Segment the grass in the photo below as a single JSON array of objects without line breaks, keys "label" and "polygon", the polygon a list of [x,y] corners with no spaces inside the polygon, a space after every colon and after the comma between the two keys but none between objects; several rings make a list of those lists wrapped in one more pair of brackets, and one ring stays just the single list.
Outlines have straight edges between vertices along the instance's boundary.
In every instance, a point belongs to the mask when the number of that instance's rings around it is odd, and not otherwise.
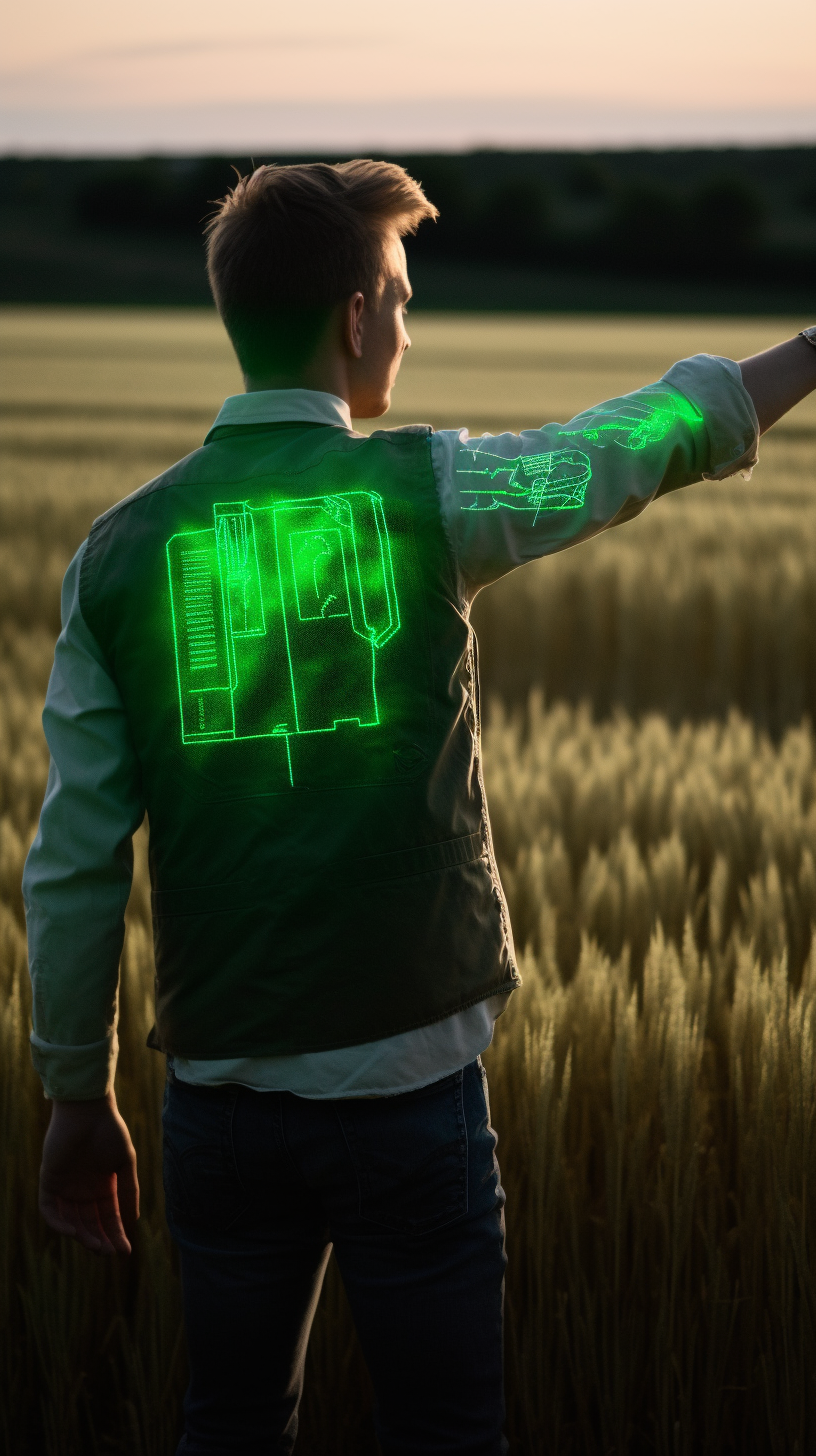
[{"label": "grass", "polygon": [[[494,830],[525,979],[486,1059],[508,1203],[508,1394],[511,1449],[526,1456],[809,1452],[816,1439],[814,1238],[816,1105],[816,743],[809,722],[816,592],[813,461],[816,409],[807,405],[767,441],[754,481],[696,488],[659,504],[626,530],[510,577],[478,603],[489,713],[484,752]],[[0,500],[0,1083],[0,1448],[18,1456],[108,1452],[162,1456],[173,1451],[184,1372],[177,1279],[162,1216],[157,1118],[164,1064],[145,1048],[152,972],[144,843],[140,843],[124,954],[118,1095],[138,1148],[145,1207],[134,1257],[126,1267],[101,1264],[46,1234],[36,1215],[36,1166],[48,1110],[30,1066],[20,871],[39,808],[47,763],[38,719],[58,618],[60,575],[94,515],[199,441],[222,396],[239,386],[215,324],[204,315],[8,313],[0,319],[7,374]],[[396,417],[498,430],[558,417],[658,375],[673,358],[701,347],[740,356],[786,333],[783,326],[729,321],[446,320],[418,318]],[[344,1456],[369,1451],[368,1388],[339,1282],[332,1270],[311,1345],[300,1452]]]}]

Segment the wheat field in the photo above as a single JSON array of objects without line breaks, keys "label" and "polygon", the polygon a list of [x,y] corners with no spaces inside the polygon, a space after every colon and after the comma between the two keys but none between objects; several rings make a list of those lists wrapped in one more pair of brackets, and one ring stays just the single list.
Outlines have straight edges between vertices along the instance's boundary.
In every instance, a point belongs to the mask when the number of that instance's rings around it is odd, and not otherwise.
[{"label": "wheat field", "polygon": [[[507,1373],[510,1449],[521,1456],[687,1456],[730,1452],[804,1456],[816,1446],[816,1020],[816,742],[811,728],[816,672],[816,402],[808,402],[767,437],[753,481],[694,487],[657,505],[624,530],[513,575],[477,602],[488,710],[483,746],[493,826],[525,980],[486,1057],[508,1206]],[[240,386],[226,343],[211,315],[61,311],[0,313],[3,377],[0,573],[0,1080],[0,1448],[14,1456],[171,1455],[176,1437],[185,1366],[177,1280],[162,1215],[157,1128],[164,1063],[143,1045],[152,1018],[149,896],[143,843],[139,844],[123,966],[118,1096],[139,1154],[144,1209],[133,1259],[113,1267],[47,1234],[36,1214],[36,1167],[48,1109],[28,1060],[28,993],[19,880],[42,794],[48,760],[38,721],[58,619],[60,576],[95,514],[199,443],[222,397]],[[739,357],[794,332],[793,321],[426,318],[418,318],[391,419],[495,430],[566,418],[584,406],[657,377],[674,358],[703,349]],[[299,1451],[308,1456],[363,1456],[371,1450],[368,1388],[339,1283],[331,1268],[310,1351]]]}]

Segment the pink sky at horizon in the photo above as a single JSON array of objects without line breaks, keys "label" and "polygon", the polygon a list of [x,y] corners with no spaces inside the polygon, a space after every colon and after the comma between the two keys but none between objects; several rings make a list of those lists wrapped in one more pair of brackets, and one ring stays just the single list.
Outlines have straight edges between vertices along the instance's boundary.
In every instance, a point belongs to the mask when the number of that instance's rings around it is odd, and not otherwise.
[{"label": "pink sky at horizon", "polygon": [[681,9],[656,8],[651,0],[563,0],[505,0],[500,12],[485,0],[414,0],[405,12],[367,0],[347,0],[340,23],[336,3],[308,0],[295,10],[244,0],[229,12],[212,0],[143,0],[138,7],[120,7],[107,0],[34,0],[7,12],[0,77],[0,147],[27,128],[70,132],[74,122],[91,139],[97,115],[100,146],[113,116],[126,117],[172,145],[173,118],[186,114],[191,140],[195,134],[194,114],[243,107],[246,127],[265,125],[250,116],[314,107],[331,143],[331,107],[369,117],[359,125],[376,127],[378,110],[414,102],[430,104],[450,132],[456,102],[484,105],[484,142],[503,125],[502,108],[532,108],[521,130],[558,124],[568,139],[572,116],[584,109],[636,118],[646,140],[659,115],[698,117],[697,130],[741,127],[737,117],[771,115],[794,117],[816,140],[816,5],[813,0],[778,0],[772,12],[755,0],[689,0]]}]

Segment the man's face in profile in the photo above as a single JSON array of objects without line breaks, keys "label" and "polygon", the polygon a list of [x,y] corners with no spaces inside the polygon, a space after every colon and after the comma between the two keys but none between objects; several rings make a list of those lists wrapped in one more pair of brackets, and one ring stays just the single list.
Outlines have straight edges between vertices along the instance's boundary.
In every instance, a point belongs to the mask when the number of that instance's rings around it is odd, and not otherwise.
[{"label": "man's face in profile", "polygon": [[362,337],[362,353],[353,370],[351,410],[357,418],[376,418],[385,413],[390,406],[391,394],[404,353],[411,343],[405,327],[405,312],[412,293],[408,278],[405,251],[400,237],[393,230],[387,237],[383,252],[383,268],[379,288],[372,298],[364,300],[360,321]]}]

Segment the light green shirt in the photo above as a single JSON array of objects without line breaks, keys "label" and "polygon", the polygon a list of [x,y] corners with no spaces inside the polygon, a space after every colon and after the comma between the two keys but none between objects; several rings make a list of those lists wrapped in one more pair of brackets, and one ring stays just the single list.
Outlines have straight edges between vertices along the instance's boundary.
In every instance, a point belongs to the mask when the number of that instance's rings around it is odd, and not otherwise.
[{"label": "light green shirt", "polygon": [[[132,868],[132,836],[144,818],[138,767],[117,685],[81,613],[77,594],[84,544],[66,573],[62,597],[62,625],[42,718],[52,758],[39,829],[27,861],[23,881],[33,993],[32,1055],[48,1097],[81,1099],[104,1095],[115,1070],[118,968]],[[567,425],[554,424],[513,434],[470,438],[466,430],[437,432],[430,443],[442,517],[457,565],[462,611],[467,614],[475,592],[519,565],[576,543],[638,514],[656,495],[691,477],[717,480],[753,467],[759,426],[736,363],[703,354],[675,365],[662,381],[583,413]],[[286,1089],[308,1097],[391,1095],[432,1082],[472,1060],[487,1047],[506,998],[497,997],[430,1026],[363,1046],[287,1057],[175,1062],[176,1075],[193,1082],[238,1081],[260,1089]],[[256,392],[226,400],[216,425],[304,421],[351,429],[348,407],[336,397],[310,390]]]}]

